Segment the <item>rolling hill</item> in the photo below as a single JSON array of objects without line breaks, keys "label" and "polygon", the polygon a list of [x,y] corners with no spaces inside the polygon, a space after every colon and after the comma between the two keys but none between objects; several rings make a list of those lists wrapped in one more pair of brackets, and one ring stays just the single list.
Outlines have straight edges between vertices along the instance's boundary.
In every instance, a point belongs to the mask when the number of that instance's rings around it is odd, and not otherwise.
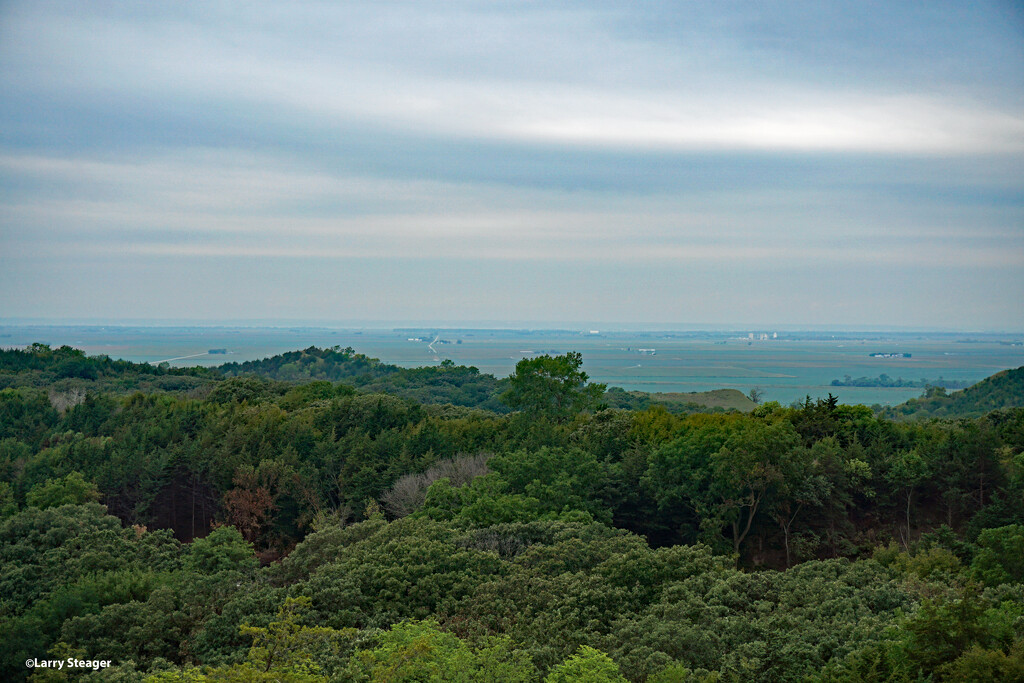
[{"label": "rolling hill", "polygon": [[937,387],[930,387],[921,398],[909,400],[905,403],[883,409],[880,415],[890,419],[918,419],[940,417],[976,417],[997,409],[1010,408],[1024,406],[1024,367],[999,372],[963,390],[948,394],[944,389]]}]

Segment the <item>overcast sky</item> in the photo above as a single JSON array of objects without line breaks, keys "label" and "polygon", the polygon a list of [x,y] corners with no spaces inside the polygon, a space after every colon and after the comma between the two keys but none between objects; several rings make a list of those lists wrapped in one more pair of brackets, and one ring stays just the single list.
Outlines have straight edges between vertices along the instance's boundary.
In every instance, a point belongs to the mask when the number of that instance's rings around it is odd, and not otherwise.
[{"label": "overcast sky", "polygon": [[1024,330],[1024,10],[1019,2],[507,2],[33,2],[0,2],[0,318],[117,320],[500,321],[903,326]]}]

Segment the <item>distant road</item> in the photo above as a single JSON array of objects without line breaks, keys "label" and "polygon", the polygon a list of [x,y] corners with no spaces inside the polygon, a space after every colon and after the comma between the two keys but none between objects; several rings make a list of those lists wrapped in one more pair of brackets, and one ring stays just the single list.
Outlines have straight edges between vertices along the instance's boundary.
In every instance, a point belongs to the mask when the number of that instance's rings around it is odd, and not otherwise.
[{"label": "distant road", "polygon": [[167,359],[153,362],[153,364],[157,365],[161,363],[168,362],[209,355],[208,351],[207,352],[200,353],[186,356]]}]

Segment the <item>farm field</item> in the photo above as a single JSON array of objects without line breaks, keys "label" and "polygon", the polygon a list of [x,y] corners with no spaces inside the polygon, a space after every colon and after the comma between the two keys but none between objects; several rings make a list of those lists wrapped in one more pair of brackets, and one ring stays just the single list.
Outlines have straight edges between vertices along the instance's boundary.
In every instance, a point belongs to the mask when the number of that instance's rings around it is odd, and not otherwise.
[{"label": "farm field", "polygon": [[[342,346],[402,367],[430,366],[448,360],[505,378],[522,357],[580,351],[591,380],[633,391],[683,393],[729,389],[762,391],[764,400],[785,403],[836,394],[843,404],[893,405],[922,394],[920,387],[835,387],[832,380],[887,375],[893,379],[978,381],[1002,370],[1024,365],[1024,349],[1018,335],[934,333],[780,332],[675,332],[475,329],[357,329],[297,327],[152,327],[0,325],[0,347],[19,347],[35,342],[78,347],[90,354],[141,362],[212,366],[226,362],[252,360],[311,346]],[[892,354],[897,357],[871,357],[873,353]],[[207,353],[222,348],[226,353]]]}]

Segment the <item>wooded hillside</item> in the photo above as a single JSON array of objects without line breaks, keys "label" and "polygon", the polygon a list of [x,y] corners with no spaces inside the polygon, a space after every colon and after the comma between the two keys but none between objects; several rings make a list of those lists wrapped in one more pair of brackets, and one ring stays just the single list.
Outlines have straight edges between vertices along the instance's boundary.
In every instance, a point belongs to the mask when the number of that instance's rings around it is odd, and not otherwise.
[{"label": "wooded hillside", "polygon": [[960,391],[949,393],[942,387],[930,387],[921,398],[909,400],[902,404],[884,409],[881,414],[891,419],[908,419],[967,417],[977,417],[994,410],[1024,406],[1024,367],[1000,372]]}]

